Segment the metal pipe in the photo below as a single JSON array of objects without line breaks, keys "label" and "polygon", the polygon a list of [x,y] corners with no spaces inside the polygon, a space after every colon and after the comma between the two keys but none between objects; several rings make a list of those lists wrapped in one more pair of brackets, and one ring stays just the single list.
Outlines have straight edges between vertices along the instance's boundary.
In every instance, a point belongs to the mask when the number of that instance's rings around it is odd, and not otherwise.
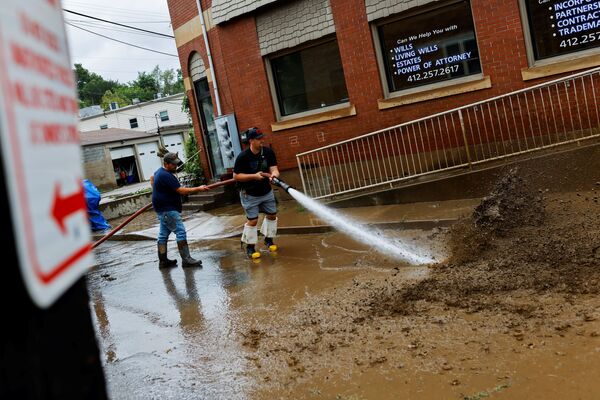
[{"label": "metal pipe", "polygon": [[201,5],[200,0],[196,0],[196,3],[199,15],[201,25],[202,29],[202,33],[204,41],[207,54],[212,81],[214,90],[216,106],[217,106],[217,116],[221,116],[222,114],[220,99],[217,81],[213,64],[207,33]]}]

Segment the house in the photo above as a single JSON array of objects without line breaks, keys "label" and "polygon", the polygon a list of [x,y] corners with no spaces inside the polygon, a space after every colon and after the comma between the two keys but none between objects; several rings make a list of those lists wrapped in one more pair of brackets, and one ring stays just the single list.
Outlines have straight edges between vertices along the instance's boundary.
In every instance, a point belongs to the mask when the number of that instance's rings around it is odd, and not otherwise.
[{"label": "house", "polygon": [[91,181],[101,190],[112,189],[118,186],[149,180],[152,175],[161,165],[161,160],[157,154],[160,145],[173,152],[178,152],[181,159],[185,162],[183,143],[187,136],[188,124],[164,128],[160,133],[133,131],[129,129],[110,128],[84,132],[80,132],[83,165],[85,177]]},{"label": "house", "polygon": [[150,101],[136,104],[120,108],[115,104],[113,105],[114,109],[99,114],[81,118],[79,124],[79,131],[84,132],[93,131],[111,128],[124,129],[131,129],[137,131],[146,132],[157,131],[170,126],[187,124],[189,116],[186,112],[182,110],[182,102],[185,94],[181,93],[175,95],[163,97]]},{"label": "house", "polygon": [[[223,154],[219,141],[203,139],[214,137],[213,119],[224,115],[233,116],[241,130],[255,125],[267,133],[267,142],[276,151],[280,169],[293,172],[298,166],[297,154],[465,105],[475,103],[560,77],[572,72],[600,66],[599,16],[597,3],[580,1],[502,0],[260,0],[167,0],[195,130],[200,146],[207,150],[201,154],[205,171],[223,172]],[[327,165],[333,161],[322,159],[313,164]]]}]

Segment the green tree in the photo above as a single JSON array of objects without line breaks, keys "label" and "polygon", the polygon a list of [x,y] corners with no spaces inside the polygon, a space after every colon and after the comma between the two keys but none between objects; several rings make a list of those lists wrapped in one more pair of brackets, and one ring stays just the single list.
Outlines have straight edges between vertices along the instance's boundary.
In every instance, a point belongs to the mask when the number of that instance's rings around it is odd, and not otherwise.
[{"label": "green tree", "polygon": [[123,107],[129,105],[129,101],[118,92],[114,93],[110,90],[107,90],[103,96],[102,95],[101,106],[104,110],[108,110],[111,102],[115,102],[120,106],[118,107]]},{"label": "green tree", "polygon": [[159,88],[158,83],[154,76],[150,73],[142,72],[138,72],[138,78],[128,84],[131,88],[137,95],[136,97],[143,101],[149,101],[155,99],[155,94],[159,92]]},{"label": "green tree", "polygon": [[121,85],[116,81],[110,80],[106,80],[100,75],[90,71],[82,66],[82,64],[75,64],[74,72],[76,77],[80,107],[87,107],[87,106],[100,104],[103,97],[107,90],[113,91]]},{"label": "green tree", "polygon": [[184,91],[183,80],[182,74],[180,69],[175,70],[171,69],[161,70],[157,64],[150,74],[156,80],[158,87],[158,92],[162,93],[166,95],[170,95],[183,92]]}]

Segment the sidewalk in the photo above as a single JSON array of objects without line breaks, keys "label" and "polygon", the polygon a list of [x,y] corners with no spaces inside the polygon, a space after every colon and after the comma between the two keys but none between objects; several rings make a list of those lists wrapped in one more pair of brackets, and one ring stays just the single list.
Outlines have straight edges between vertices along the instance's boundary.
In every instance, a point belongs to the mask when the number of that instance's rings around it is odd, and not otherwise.
[{"label": "sidewalk", "polygon": [[103,204],[114,200],[120,198],[150,190],[151,186],[150,181],[141,182],[127,185],[126,185],[110,191],[102,192],[100,204]]},{"label": "sidewalk", "polygon": [[[449,225],[461,217],[469,215],[481,199],[463,199],[446,201],[345,208],[334,210],[360,224],[373,225],[383,229],[421,229],[426,230]],[[242,227],[246,220],[240,205],[228,205],[208,212],[184,213],[184,219],[188,235],[189,241],[206,240],[237,236],[241,234]],[[278,203],[278,216],[279,234],[284,235],[288,234],[292,235],[327,232],[333,230],[331,226],[316,217],[294,200],[288,200]],[[121,232],[111,238],[115,240],[151,240],[156,238],[158,233],[158,225],[155,214],[151,211],[141,215],[124,228]],[[123,221],[125,217],[110,221],[114,226]]]}]

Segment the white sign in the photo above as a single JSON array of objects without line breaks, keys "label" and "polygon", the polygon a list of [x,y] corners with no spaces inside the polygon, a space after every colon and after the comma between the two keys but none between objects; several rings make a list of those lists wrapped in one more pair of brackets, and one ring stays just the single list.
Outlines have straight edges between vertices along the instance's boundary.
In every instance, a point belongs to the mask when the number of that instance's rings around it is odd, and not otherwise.
[{"label": "white sign", "polygon": [[77,105],[73,73],[70,66],[65,29],[59,0],[1,0],[0,19],[0,125],[2,157],[19,262],[26,286],[34,302],[41,307],[48,307],[82,275],[92,263],[90,231],[82,185],[82,172],[77,120]]}]

